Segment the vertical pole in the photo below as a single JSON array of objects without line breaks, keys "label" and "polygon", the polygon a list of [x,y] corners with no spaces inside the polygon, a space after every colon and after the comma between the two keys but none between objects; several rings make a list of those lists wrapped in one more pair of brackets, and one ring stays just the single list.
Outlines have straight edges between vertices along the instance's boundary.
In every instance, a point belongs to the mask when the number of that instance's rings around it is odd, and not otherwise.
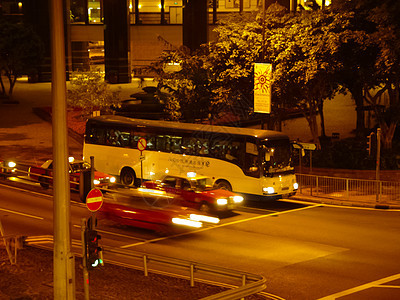
[{"label": "vertical pole", "polygon": [[194,265],[192,262],[190,265],[190,286],[193,287],[194,287]]},{"label": "vertical pole", "polygon": [[302,150],[303,149],[299,148],[299,172],[301,175],[302,171]]},{"label": "vertical pole", "polygon": [[377,128],[377,145],[376,162],[376,180],[379,181],[380,179],[380,160],[381,142],[381,129],[379,128]]},{"label": "vertical pole", "polygon": [[148,277],[146,276],[148,276],[148,272],[147,259],[147,255],[145,255],[143,256],[144,270],[144,276]]},{"label": "vertical pole", "polygon": [[142,153],[144,152],[140,151],[140,157],[141,173],[141,188],[143,185],[143,164]]},{"label": "vertical pole", "polygon": [[85,300],[89,300],[89,274],[87,268],[87,259],[86,246],[85,239],[86,241],[85,233],[87,229],[86,222],[87,221],[83,218],[81,221],[81,232],[82,252],[82,260],[83,272],[84,298]]},{"label": "vertical pole", "polygon": [[11,264],[13,264],[14,260],[12,256],[10,245],[9,241],[5,238],[4,228],[3,228],[1,220],[0,221],[0,234],[3,238],[3,240],[9,259]]},{"label": "vertical pole", "polygon": [[380,159],[381,141],[380,143],[381,137],[381,129],[379,128],[377,128],[377,132],[376,137],[377,143],[376,148],[377,146],[376,157],[376,202],[379,202],[380,194],[380,186],[379,182],[380,178]]},{"label": "vertical pole", "polygon": [[90,169],[91,172],[90,181],[91,179],[90,186],[92,190],[94,187],[94,172],[95,168],[94,167],[94,157],[92,156],[90,156],[90,164],[91,168]]},{"label": "vertical pole", "polygon": [[[245,286],[246,284],[246,275],[244,275],[246,274],[242,275],[242,286]],[[241,300],[244,300],[246,298],[241,298]]]},{"label": "vertical pole", "polygon": [[53,192],[54,206],[53,210],[54,244],[53,264],[54,294],[54,299],[75,299],[74,258],[71,252],[70,221],[70,188],[69,179],[67,127],[66,116],[66,68],[65,61],[63,0],[50,0],[50,7],[51,49],[52,77],[52,127],[53,129],[52,136],[54,167],[54,185]]}]

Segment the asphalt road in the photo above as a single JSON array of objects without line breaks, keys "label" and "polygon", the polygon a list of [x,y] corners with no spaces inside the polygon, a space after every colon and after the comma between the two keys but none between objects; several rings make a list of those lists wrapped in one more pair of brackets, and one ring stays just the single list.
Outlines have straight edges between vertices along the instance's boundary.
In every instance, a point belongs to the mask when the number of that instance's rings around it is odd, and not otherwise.
[{"label": "asphalt road", "polygon": [[[300,204],[283,201],[278,201],[239,210],[234,215],[222,219],[219,225],[183,234],[161,237],[152,232],[100,221],[98,227],[102,234],[102,242],[108,246],[126,250],[130,249],[151,254],[177,258],[264,275],[267,280],[267,292],[285,299],[318,299],[337,294],[339,296],[325,299],[399,299],[400,268],[400,212]],[[52,233],[52,197],[35,194],[41,191],[35,188],[35,192],[21,190],[0,185],[0,217],[7,234],[40,235]],[[82,203],[74,203],[71,207],[72,240],[79,240],[81,219],[91,214]]]}]

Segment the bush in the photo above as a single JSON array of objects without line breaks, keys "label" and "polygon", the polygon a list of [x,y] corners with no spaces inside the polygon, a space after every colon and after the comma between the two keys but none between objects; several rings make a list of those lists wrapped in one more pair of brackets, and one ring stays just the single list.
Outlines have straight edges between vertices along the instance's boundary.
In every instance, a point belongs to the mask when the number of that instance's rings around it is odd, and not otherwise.
[{"label": "bush", "polygon": [[[356,170],[376,170],[376,151],[369,156],[367,149],[367,144],[366,139],[362,140],[351,138],[328,143],[320,150],[313,151],[312,156],[312,166],[319,168],[353,169]],[[400,169],[400,151],[400,143],[394,140],[392,149],[381,149],[381,154],[380,169],[385,170],[395,170]],[[306,151],[306,155],[302,159],[302,164],[305,166],[309,166],[310,162],[310,156],[309,151]]]}]

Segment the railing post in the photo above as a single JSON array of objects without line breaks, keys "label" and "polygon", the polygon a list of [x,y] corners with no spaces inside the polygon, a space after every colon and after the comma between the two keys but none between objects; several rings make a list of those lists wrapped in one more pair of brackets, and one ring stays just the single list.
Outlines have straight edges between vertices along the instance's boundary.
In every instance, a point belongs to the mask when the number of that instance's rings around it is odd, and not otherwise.
[{"label": "railing post", "polygon": [[[246,276],[244,273],[242,276],[242,286],[245,286],[246,284]],[[241,298],[241,300],[244,300],[244,298]]]},{"label": "railing post", "polygon": [[148,272],[147,261],[147,255],[145,255],[143,256],[144,272],[144,276],[148,276]]},{"label": "railing post", "polygon": [[194,287],[194,265],[192,262],[190,265],[190,286],[193,287]]},{"label": "railing post", "polygon": [[346,179],[346,196],[347,200],[351,200],[349,198],[349,179]]}]

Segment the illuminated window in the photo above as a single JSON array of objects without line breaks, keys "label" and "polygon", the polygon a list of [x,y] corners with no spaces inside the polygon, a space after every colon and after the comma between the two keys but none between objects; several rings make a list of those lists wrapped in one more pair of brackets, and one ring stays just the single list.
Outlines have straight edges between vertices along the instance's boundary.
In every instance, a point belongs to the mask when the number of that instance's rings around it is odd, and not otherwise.
[{"label": "illuminated window", "polygon": [[101,1],[95,0],[89,0],[88,3],[88,19],[90,24],[102,23],[102,12],[101,7],[102,9],[102,5]]}]

